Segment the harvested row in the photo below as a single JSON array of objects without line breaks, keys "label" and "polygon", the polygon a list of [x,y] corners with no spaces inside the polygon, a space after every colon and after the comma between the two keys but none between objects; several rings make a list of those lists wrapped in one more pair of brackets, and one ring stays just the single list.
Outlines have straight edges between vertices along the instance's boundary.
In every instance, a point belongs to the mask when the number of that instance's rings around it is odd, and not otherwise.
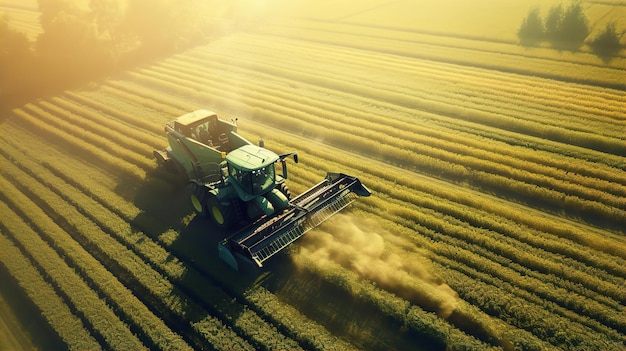
[{"label": "harvested row", "polygon": [[[0,229],[0,261],[16,280],[27,296],[41,312],[42,318],[51,326],[66,345],[69,350],[99,350],[103,348],[85,328],[80,318],[73,314],[66,302],[59,296],[49,282],[46,282],[44,278],[31,262],[12,241],[6,233],[3,225]],[[2,202],[0,206],[4,208],[9,207]]]},{"label": "harvested row", "polygon": [[[155,125],[151,120],[144,117],[138,117],[120,110],[121,109],[114,108],[101,102],[101,100],[97,101],[75,92],[67,91],[64,94],[67,99],[73,100],[76,105],[89,107],[97,112],[105,114],[110,118],[112,117],[127,124],[132,127],[146,130],[157,136],[161,136],[163,131],[162,126]],[[101,96],[102,99],[105,96]]]},{"label": "harvested row", "polygon": [[[448,178],[457,179],[461,175],[468,173],[468,169],[461,165],[441,161],[434,156],[416,154],[404,149],[398,149],[387,145],[383,145],[364,136],[357,136],[347,131],[329,130],[317,124],[306,124],[301,120],[287,117],[282,113],[277,113],[273,111],[263,113],[264,119],[284,128],[298,131],[302,131],[305,127],[310,137],[324,138],[332,141],[336,145],[344,148],[362,150],[377,150],[374,155],[402,165],[422,165],[423,170],[427,169],[434,174]],[[471,178],[476,185],[488,190],[503,193],[512,193],[521,199],[545,206],[547,208],[565,208],[570,215],[576,217],[580,216],[594,222],[602,221],[615,227],[619,227],[619,223],[626,219],[626,212],[599,202],[582,199],[544,188],[538,188],[534,185],[519,181],[513,181],[503,176],[498,176],[482,171],[471,171]],[[158,84],[158,80],[167,81],[170,85],[173,78],[158,75],[154,73],[158,78],[152,80],[151,84]],[[264,102],[255,100],[255,105],[267,106]],[[433,152],[438,152],[431,148],[424,148]],[[181,88],[187,90],[193,90],[188,88]]]},{"label": "harvested row", "polygon": [[131,120],[126,123],[120,123],[120,120],[112,119],[110,115],[104,114],[85,107],[82,103],[73,102],[66,98],[54,97],[47,101],[41,101],[40,104],[58,116],[63,116],[64,119],[73,121],[78,125],[82,125],[84,129],[96,132],[100,135],[105,136],[111,140],[115,140],[122,146],[124,142],[128,143],[127,147],[135,150],[139,150],[137,143],[130,144],[128,140],[119,140],[113,139],[117,136],[118,139],[120,135],[145,145],[142,149],[150,150],[156,145],[163,144],[163,139],[161,135],[146,134],[143,130],[139,130],[137,126],[133,124],[134,120]]},{"label": "harvested row", "polygon": [[[30,162],[29,169],[31,173],[27,176],[16,177],[13,181],[26,187],[30,185],[33,196],[39,197],[40,204],[63,220],[72,228],[71,235],[84,247],[89,248],[89,252],[101,262],[149,305],[154,309],[171,325],[197,348],[212,344],[215,349],[255,349],[216,318],[211,316],[205,309],[167,279],[145,260],[137,255],[136,248],[123,246],[130,244],[116,241],[108,235],[119,235],[111,231],[111,226],[116,227],[120,225],[110,222],[106,225],[94,222],[94,218],[90,218],[84,207],[88,200],[78,204],[78,200],[85,200],[85,196],[37,164]],[[144,241],[140,239],[141,234],[136,234],[134,240],[138,246]],[[168,262],[167,253],[158,262]],[[209,288],[204,291],[206,298],[211,297]],[[58,206],[59,203],[69,203],[73,206]],[[35,181],[25,184],[32,177],[37,177]],[[18,150],[17,144],[11,143]],[[129,225],[122,225],[120,230]],[[153,256],[160,253],[154,251]],[[71,200],[66,196],[72,196]]]},{"label": "harvested row", "polygon": [[[96,291],[92,290],[78,274],[45,242],[39,236],[28,224],[24,222],[18,214],[2,203],[0,210],[3,225],[16,243],[34,263],[55,288],[58,293],[68,305],[79,317],[96,340],[102,344],[103,348],[110,349],[141,350],[146,348],[130,331],[125,323],[118,318],[114,311],[109,308],[106,302],[101,299]],[[3,188],[12,186],[5,179],[0,182]]]}]

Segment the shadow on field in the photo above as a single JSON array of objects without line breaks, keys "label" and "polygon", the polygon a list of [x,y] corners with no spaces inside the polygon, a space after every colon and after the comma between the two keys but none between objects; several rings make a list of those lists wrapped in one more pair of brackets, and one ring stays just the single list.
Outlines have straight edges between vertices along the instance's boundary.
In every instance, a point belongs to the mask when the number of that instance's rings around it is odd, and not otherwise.
[{"label": "shadow on field", "polygon": [[[262,310],[247,300],[246,294],[260,287],[275,295],[281,302],[297,309],[300,314],[322,326],[334,335],[346,340],[358,348],[372,350],[435,350],[446,349],[444,345],[412,331],[396,319],[388,316],[373,304],[353,296],[351,291],[332,281],[332,277],[324,277],[298,267],[290,257],[299,247],[298,242],[270,259],[262,269],[250,262],[236,271],[219,259],[217,245],[231,233],[217,229],[208,218],[194,215],[189,200],[192,191],[182,183],[158,168],[148,176],[146,181],[138,187],[130,190],[135,191],[134,204],[142,210],[131,223],[135,229],[144,233],[171,253],[169,260],[179,260],[186,269],[173,282],[190,300],[182,306],[184,318],[166,315],[167,323],[183,335],[193,335],[189,326],[206,319],[207,313],[229,323],[245,323],[247,310],[251,309],[271,323],[272,315],[266,316]],[[198,349],[206,345],[190,336],[188,340]],[[241,335],[239,328],[247,328],[243,326],[233,328]],[[236,345],[224,345],[224,348],[232,348]],[[197,306],[201,306],[204,312],[198,311]],[[306,235],[316,235],[314,230]],[[290,334],[285,329],[279,332]]]}]

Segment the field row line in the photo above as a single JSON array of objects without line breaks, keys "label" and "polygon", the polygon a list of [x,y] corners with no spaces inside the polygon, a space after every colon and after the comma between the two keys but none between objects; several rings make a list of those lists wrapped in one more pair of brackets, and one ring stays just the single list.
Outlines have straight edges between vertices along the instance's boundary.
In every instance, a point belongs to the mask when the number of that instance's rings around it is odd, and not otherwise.
[{"label": "field row line", "polygon": [[[507,157],[485,149],[467,145],[462,145],[461,138],[445,137],[442,132],[432,136],[422,128],[391,120],[383,119],[362,113],[345,110],[341,111],[329,104],[317,102],[303,97],[294,102],[290,100],[290,94],[254,85],[250,90],[255,92],[244,94],[257,101],[262,101],[266,104],[273,104],[278,108],[288,108],[292,110],[283,112],[303,120],[304,117],[316,124],[343,130],[354,130],[353,125],[367,123],[368,131],[372,130],[386,136],[394,135],[393,142],[388,142],[389,138],[376,138],[381,142],[385,142],[403,149],[411,148],[413,144],[434,149],[438,151],[441,159],[450,161],[462,158],[470,169],[484,170],[488,172],[500,173],[506,176],[591,200],[596,200],[621,208],[625,204],[621,195],[626,196],[626,187],[620,185],[571,174],[563,170],[550,168],[534,163],[522,160],[517,157]],[[181,74],[172,69],[163,69],[153,68],[154,71],[166,74]],[[573,179],[589,182],[580,185],[572,183]],[[502,165],[510,165],[513,170],[502,170]],[[602,193],[593,191],[589,188],[600,189]],[[185,78],[194,79],[190,74]],[[213,79],[213,85],[219,87]],[[444,154],[444,150],[452,154]],[[365,137],[371,137],[369,132]],[[526,169],[531,172],[525,174]],[[197,76],[200,81],[202,76]],[[318,117],[324,114],[324,118]]]},{"label": "field row line", "polygon": [[[131,329],[149,349],[185,349],[191,347],[165,325],[161,319],[157,316],[145,305],[133,295],[131,291],[115,278],[111,272],[93,257],[40,208],[30,200],[27,194],[21,192],[13,186],[8,186],[3,189],[6,197],[10,198],[14,208],[18,208],[21,214],[27,214],[35,229],[49,245],[55,249],[62,258],[80,274],[83,279],[106,299],[108,305],[112,306],[116,314],[123,316],[123,320],[132,325]],[[14,176],[22,176],[13,170]]]},{"label": "field row line", "polygon": [[[479,187],[497,191],[504,189],[510,190],[513,184],[517,189],[516,194],[520,194],[520,199],[537,201],[541,200],[544,205],[554,206],[556,208],[566,208],[570,215],[581,216],[588,220],[596,221],[601,220],[608,224],[614,223],[626,214],[617,208],[608,206],[598,202],[583,199],[544,188],[539,189],[530,184],[520,181],[512,181],[508,178],[487,173],[483,171],[472,171],[472,178]],[[370,151],[377,150],[374,157],[382,157],[393,162],[404,165],[422,165],[422,169],[454,179],[459,179],[459,175],[467,174],[469,170],[465,167],[441,161],[435,162],[436,158],[429,155],[421,155],[375,142],[370,138],[355,135],[348,131],[329,130],[319,125],[306,125],[308,136],[330,139],[337,145],[350,149],[366,150]],[[301,119],[296,119],[274,112],[279,107],[275,106],[268,107],[269,112],[264,114],[265,120],[296,132],[303,129],[305,125]],[[153,78],[146,77],[152,84],[171,85],[174,79],[169,76],[166,77],[153,72]],[[256,110],[267,104],[261,100],[249,106],[255,106]],[[190,93],[188,88],[179,87],[177,87]]]},{"label": "field row line", "polygon": [[144,149],[148,150],[152,148],[156,145],[163,144],[163,140],[160,134],[157,135],[146,133],[136,125],[132,124],[135,119],[126,121],[115,118],[111,118],[112,116],[99,111],[95,111],[91,108],[86,108],[80,103],[67,98],[59,97],[54,97],[46,101],[40,101],[39,104],[58,116],[62,116],[66,120],[71,121],[87,130],[92,130],[100,135],[105,136],[110,140],[115,140],[121,145],[128,141],[120,138],[115,139],[116,134],[121,134],[135,141],[128,147],[133,147],[138,150],[137,144],[140,143],[145,145]]},{"label": "field row line", "polygon": [[[577,236],[571,237],[571,229],[559,234],[559,236],[566,235],[573,239],[575,238],[577,241],[588,235]],[[585,239],[584,244],[587,245],[591,245],[597,247],[597,243],[601,242],[603,239],[597,238],[598,240],[595,239],[588,242]],[[506,212],[499,211],[495,211],[495,213],[499,213],[499,215],[503,215],[507,218],[507,214],[510,215],[510,211],[504,211]],[[133,89],[127,89],[124,91],[138,93],[140,88],[137,87]],[[558,227],[550,228],[550,232],[553,232],[555,229],[558,233],[561,226]],[[410,185],[413,187],[423,188],[423,186],[417,183]],[[605,250],[613,245],[600,246]],[[483,201],[480,205],[487,205],[487,207],[492,207]],[[474,202],[472,202],[467,205],[474,206],[478,205]],[[514,220],[518,221],[523,218],[514,217]],[[150,93],[144,92],[142,89],[141,94],[143,95]],[[440,196],[445,196],[445,193],[440,193],[439,197]],[[528,219],[522,222],[528,223]],[[592,244],[596,243],[596,245]]]},{"label": "field row line", "polygon": [[[261,61],[252,61],[238,56],[222,55],[224,62],[240,62],[245,67],[277,76],[291,76],[296,81],[316,82],[315,84],[327,87],[334,87],[341,91],[358,91],[363,92],[375,90],[379,91],[378,97],[385,96],[385,100],[394,102],[400,105],[423,110],[429,110],[444,114],[459,116],[474,121],[512,131],[522,132],[527,134],[617,154],[625,148],[618,142],[617,137],[601,137],[588,130],[576,131],[560,125],[552,125],[554,119],[551,115],[539,120],[529,119],[533,114],[527,114],[512,116],[508,110],[490,111],[483,111],[484,107],[476,105],[478,109],[472,109],[460,104],[454,99],[447,99],[443,101],[433,100],[432,91],[423,91],[421,95],[419,88],[398,90],[398,84],[395,80],[389,83],[373,80],[358,70],[352,77],[345,69],[333,74],[327,71],[322,72],[306,66],[285,68],[285,65],[293,66],[292,62],[280,64],[280,59]],[[337,75],[342,76],[341,80],[336,79]],[[366,96],[377,96],[370,93]],[[220,53],[214,55],[220,58]],[[206,60],[211,63],[211,58]]]},{"label": "field row line", "polygon": [[62,130],[48,124],[22,110],[13,110],[15,116],[14,121],[28,129],[34,127],[37,131],[42,133],[47,136],[52,137],[62,145],[69,147],[76,146],[80,152],[85,152],[95,157],[106,164],[136,178],[141,179],[145,178],[145,170],[133,165],[121,165],[118,158],[105,151],[86,142],[81,139]]},{"label": "field row line", "polygon": [[503,71],[520,75],[537,76],[544,78],[591,85],[597,85],[614,89],[623,89],[624,83],[620,70],[552,60],[540,58],[523,58],[524,65],[520,65],[520,57],[516,55],[504,54],[495,55],[474,50],[461,48],[449,48],[428,44],[419,44],[408,47],[402,43],[387,40],[370,38],[359,35],[352,35],[341,33],[325,33],[318,31],[295,29],[286,32],[281,29],[272,29],[266,26],[263,33],[268,36],[272,36],[327,45],[350,48],[363,51],[374,51],[378,53],[453,64],[464,66],[471,66],[489,70]]},{"label": "field row line", "polygon": [[[403,92],[409,91],[414,94],[426,93],[428,97],[454,103],[460,98],[467,105],[467,97],[474,97],[480,99],[480,105],[473,105],[477,109],[484,108],[485,103],[490,104],[495,108],[494,112],[501,111],[499,107],[503,102],[507,102],[507,114],[516,109],[526,114],[531,113],[544,115],[549,111],[549,117],[562,119],[561,123],[571,128],[573,123],[583,130],[589,129],[590,121],[616,126],[625,126],[626,116],[620,106],[625,102],[623,96],[616,96],[614,100],[596,98],[595,104],[591,104],[594,96],[585,96],[585,100],[581,101],[580,94],[565,94],[555,88],[549,89],[532,85],[521,79],[503,86],[501,77],[487,77],[469,68],[463,69],[453,69],[444,65],[428,64],[412,61],[401,64],[395,64],[386,57],[368,55],[342,54],[333,50],[331,55],[325,48],[309,47],[298,42],[287,43],[276,41],[264,42],[262,47],[256,37],[246,38],[230,44],[236,46],[239,56],[254,57],[256,61],[274,62],[284,67],[302,69],[314,58],[319,67],[324,67],[325,75],[333,77],[340,71],[342,76],[349,75],[353,78],[374,80],[370,85],[379,86],[386,83],[387,88],[391,88],[387,82],[393,81],[393,88]],[[186,58],[195,57],[207,62],[214,54],[221,55],[223,50],[209,51],[210,47],[203,47],[184,56]],[[558,125],[555,120],[544,119],[542,122]],[[265,50],[269,44],[273,50]],[[530,116],[517,116],[523,118],[533,118]],[[363,72],[371,72],[364,76]],[[294,45],[299,49],[294,51]],[[438,94],[432,95],[433,90]]]},{"label": "field row line", "polygon": [[[176,325],[178,329],[195,347],[205,348],[201,345],[213,345],[218,349],[226,348],[233,349],[257,349],[261,346],[252,347],[223,322],[210,314],[205,308],[210,306],[206,300],[212,297],[215,289],[204,284],[203,297],[198,299],[198,291],[189,291],[192,287],[179,285],[185,269],[170,263],[171,259],[169,254],[161,250],[142,234],[134,232],[129,223],[117,220],[110,212],[90,198],[55,176],[40,165],[30,163],[31,177],[38,177],[30,185],[50,190],[37,192],[40,199],[73,227],[72,234],[93,255],[110,269],[146,302],[153,305],[171,325]],[[67,202],[73,206],[55,206],[55,202]],[[224,299],[218,298],[214,301],[231,301],[228,298]],[[20,178],[13,181],[26,181]],[[179,281],[176,285],[170,280]]]},{"label": "field row line", "polygon": [[[524,149],[531,148],[538,150],[544,149],[549,152],[540,151],[538,155],[526,152],[527,157],[533,158],[533,162],[539,163],[546,162],[551,166],[562,169],[568,172],[588,177],[604,179],[608,181],[626,185],[621,173],[617,174],[616,170],[598,162],[606,163],[611,156],[604,154],[590,154],[591,151],[569,146],[573,153],[567,149],[563,149],[562,145],[531,137],[499,130],[500,135],[480,132],[485,127],[473,123],[469,124],[457,120],[454,124],[452,120],[442,123],[445,117],[422,114],[420,119],[411,118],[404,123],[416,123],[426,131],[433,128],[432,124],[443,125],[443,131],[444,136],[446,132],[456,134],[453,130],[461,131],[465,137],[477,138],[475,142],[480,143],[480,138],[487,138],[503,142],[510,145],[503,145],[504,149],[511,147],[518,148],[523,145]],[[384,103],[384,109],[396,109],[404,114],[410,115],[416,111]],[[611,167],[619,167],[624,161],[620,158],[610,160]],[[215,95],[203,94],[201,101],[209,100],[215,102]],[[197,91],[188,90],[186,94],[188,101],[191,94],[199,95]],[[116,87],[122,90],[129,91],[117,82]],[[133,86],[134,90],[146,91],[143,87]],[[342,100],[329,102],[338,105],[342,104]],[[220,106],[220,109],[233,110],[227,106]],[[363,104],[368,105],[373,102],[363,100]],[[328,93],[335,94],[343,94],[336,91]],[[572,157],[576,157],[576,162],[572,162]],[[354,95],[349,98],[359,98]],[[593,165],[584,168],[588,164]],[[552,159],[556,161],[546,161]],[[128,85],[129,81],[124,83]],[[442,128],[437,126],[438,130]],[[322,94],[327,95],[324,91]]]},{"label": "field row line", "polygon": [[[100,124],[94,123],[87,119],[73,114],[44,101],[36,103],[39,105],[26,105],[24,109],[27,112],[37,117],[40,123],[47,123],[64,133],[76,136],[85,142],[98,147],[102,150],[132,163],[141,169],[146,170],[152,168],[152,150],[150,146],[131,139],[124,138],[119,134],[105,128],[101,128]],[[144,150],[140,153],[130,152],[129,147],[139,150]]]},{"label": "field row line", "polygon": [[[69,350],[101,350],[102,346],[85,328],[81,319],[74,315],[66,303],[46,280],[32,263],[13,242],[0,224],[0,261],[12,275],[26,295],[35,305],[43,318],[54,330]],[[2,207],[8,207],[2,201]]]},{"label": "field row line", "polygon": [[[294,19],[290,18],[272,22],[272,25],[277,27],[300,28],[335,33],[357,34],[361,36],[366,32],[370,37],[412,44],[431,44],[445,47],[469,49],[495,54],[507,54],[525,57],[575,63],[587,65],[607,67],[607,63],[602,63],[595,55],[586,52],[573,55],[556,54],[555,49],[535,48],[531,50],[520,47],[516,41],[495,41],[490,38],[482,38],[459,36],[443,33],[435,33],[399,27],[376,25],[372,23],[365,24],[357,22],[333,21],[314,19]],[[612,68],[621,68],[623,59],[609,63]]]},{"label": "field row line", "polygon": [[[324,349],[328,349],[328,346],[331,341],[336,343],[337,341],[327,336],[324,339],[324,334],[318,328],[318,332],[314,337],[321,339],[319,340],[309,338],[304,340],[312,345],[318,345],[318,347],[323,347]],[[127,212],[124,216],[126,221],[134,221],[138,225],[142,226],[149,226],[151,222],[159,221],[154,218],[150,220],[144,215],[140,225],[140,223],[130,217]],[[96,184],[92,184],[92,185],[80,187],[83,192],[87,191],[90,197],[94,197],[93,188],[97,186]],[[297,328],[289,328],[293,331],[297,331],[297,336],[302,337],[311,331],[307,331]],[[114,199],[113,193],[108,195],[98,196],[94,196],[101,202],[105,199],[111,199],[112,195]],[[106,201],[102,203],[107,208],[111,209],[115,207],[115,204],[106,203]],[[71,176],[65,175],[64,174],[63,179],[72,183],[74,183]],[[275,318],[282,321],[284,323],[286,321],[286,317],[272,316]],[[56,172],[62,172],[61,170],[57,169]],[[50,164],[45,164],[49,167],[51,167]],[[307,324],[311,327],[311,322]],[[61,174],[56,173],[57,177]],[[115,211],[119,216],[119,212]],[[150,250],[154,252],[154,249]],[[99,212],[104,212],[100,210]]]},{"label": "field row line", "polygon": [[71,91],[66,91],[64,94],[64,98],[72,100],[75,105],[83,106],[86,105],[88,106],[97,113],[101,113],[106,115],[110,118],[112,117],[129,125],[130,127],[142,129],[149,132],[154,135],[161,136],[163,132],[162,126],[157,125],[149,119],[138,117],[132,114],[120,110],[98,101],[84,96],[79,93]]},{"label": "field row line", "polygon": [[[120,320],[116,314],[98,294],[99,293],[91,289],[88,285],[46,242],[42,240],[38,233],[22,220],[20,215],[12,211],[10,207],[5,205],[0,210],[3,225],[16,243],[27,255],[44,276],[48,278],[58,294],[79,317],[98,342],[102,344],[104,348],[138,350],[146,348],[143,344],[128,328],[124,321]],[[6,180],[2,179],[2,197],[6,200],[7,196],[4,190],[13,186]]]},{"label": "field row line", "polygon": [[[593,178],[608,179],[607,182],[619,182],[626,184],[621,176],[611,174],[602,171],[600,165],[595,164],[592,166],[581,168],[579,160],[572,162],[571,158],[566,158],[561,161],[550,161],[559,155],[552,154],[540,155],[530,161],[534,163],[546,163],[548,167],[557,168],[556,172],[549,173],[550,176],[571,179],[578,179],[582,177],[581,181],[588,177]],[[472,147],[479,148],[484,148],[484,142],[477,140],[471,144],[467,141],[468,135],[466,134],[456,137],[448,136],[455,133],[448,129],[444,129],[440,131],[434,129],[430,123],[422,123],[419,119],[409,123],[385,118],[385,124],[392,125],[401,130],[414,131],[435,138],[439,138],[460,144],[467,144]],[[366,113],[356,112],[352,109],[346,108],[337,108],[338,102],[324,104],[322,109],[325,111],[331,111],[342,114],[351,115],[368,120],[373,118]],[[510,154],[513,159],[521,159],[525,157],[532,157],[526,150],[521,150]],[[320,103],[303,98],[304,102],[312,102],[314,107]],[[503,145],[502,151],[506,153],[511,147],[505,147],[508,145]],[[130,90],[118,85],[119,88],[126,92]],[[579,177],[578,173],[583,173]],[[618,191],[622,188],[618,186]],[[587,172],[594,172],[590,174]]]},{"label": "field row line", "polygon": [[[487,249],[513,260],[528,259],[532,256],[520,257],[520,253],[514,253],[512,247],[517,251],[529,250],[534,253],[535,251],[533,247],[519,248],[519,243],[499,244],[500,249],[493,249],[494,243],[498,243],[498,236],[492,241],[488,240],[489,232],[484,230],[473,235],[478,239],[468,241],[454,233],[456,229],[449,224],[426,218],[429,211],[419,219],[404,216],[397,212],[396,208],[406,208],[410,213],[418,206],[421,210],[421,205],[408,202],[404,203],[388,199],[371,201],[361,207],[374,208],[386,206],[390,215],[396,216],[392,219],[399,223],[407,221],[417,223],[421,228],[420,232],[430,232],[427,236],[438,242],[444,242],[452,247],[469,251],[461,256],[457,250],[453,257],[463,266],[475,266],[478,270],[490,272],[490,274],[518,287],[525,291],[529,291],[540,297],[542,302],[546,299],[553,301],[564,307],[577,310],[581,314],[590,316],[610,325],[620,324],[619,319],[610,316],[618,313],[620,306],[619,302],[604,298],[595,294],[590,294],[591,299],[583,296],[576,297],[563,294],[564,289],[545,284],[544,281],[551,282],[548,276],[554,273],[549,273],[536,274],[531,271],[507,272],[513,268],[510,261],[500,260],[490,252],[479,249],[481,244]],[[458,224],[453,224],[462,230],[476,232],[476,228],[468,227]],[[432,252],[439,252],[444,255],[450,254],[449,249],[442,251],[431,247]],[[541,267],[535,263],[529,266],[541,272]],[[454,238],[441,237],[438,232],[442,232]],[[619,295],[619,287],[614,287],[612,291]],[[599,282],[590,283],[586,281],[586,286],[591,286]],[[519,267],[525,267],[525,262],[520,262]],[[559,284],[562,277],[558,277],[555,281]],[[484,234],[488,236],[481,239]],[[510,268],[503,269],[506,265]],[[307,175],[310,171],[304,171]],[[316,165],[311,166],[314,170]],[[424,243],[419,244],[423,247]]]}]

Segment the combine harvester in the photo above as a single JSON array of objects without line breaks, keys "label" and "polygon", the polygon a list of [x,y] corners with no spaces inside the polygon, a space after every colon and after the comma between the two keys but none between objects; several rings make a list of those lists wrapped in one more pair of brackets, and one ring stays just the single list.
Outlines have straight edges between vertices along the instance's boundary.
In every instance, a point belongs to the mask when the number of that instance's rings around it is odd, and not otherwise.
[{"label": "combine harvester", "polygon": [[[298,162],[297,153],[277,154],[265,148],[261,140],[258,147],[237,134],[237,122],[220,120],[215,113],[207,110],[198,110],[179,117],[164,126],[169,145],[165,150],[155,150],[154,154],[158,162],[172,171],[177,172],[193,184],[191,202],[197,214],[210,217],[217,227],[235,230],[234,234],[227,237],[218,245],[219,257],[237,271],[241,259],[254,262],[261,268],[264,262],[355,200],[359,196],[370,196],[370,192],[357,178],[338,173],[328,173],[325,179],[305,192],[292,199],[285,181],[287,177],[286,159],[293,155],[294,163]],[[282,175],[275,170],[277,162],[282,165]]]}]

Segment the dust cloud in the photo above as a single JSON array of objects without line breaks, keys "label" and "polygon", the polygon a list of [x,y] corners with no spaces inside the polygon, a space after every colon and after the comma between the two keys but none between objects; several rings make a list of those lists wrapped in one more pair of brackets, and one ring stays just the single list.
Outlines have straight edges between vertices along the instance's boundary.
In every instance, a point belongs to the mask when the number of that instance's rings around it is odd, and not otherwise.
[{"label": "dust cloud", "polygon": [[[371,281],[381,288],[393,293],[427,310],[435,312],[442,318],[447,318],[455,310],[458,300],[458,296],[454,290],[430,273],[431,268],[428,260],[422,255],[415,251],[415,247],[403,239],[393,235],[372,220],[363,219],[337,213],[332,220],[321,227],[324,231],[313,232],[303,238],[298,255],[306,255],[319,264],[334,262],[355,272],[361,277]],[[401,247],[412,249],[407,251]]]}]

